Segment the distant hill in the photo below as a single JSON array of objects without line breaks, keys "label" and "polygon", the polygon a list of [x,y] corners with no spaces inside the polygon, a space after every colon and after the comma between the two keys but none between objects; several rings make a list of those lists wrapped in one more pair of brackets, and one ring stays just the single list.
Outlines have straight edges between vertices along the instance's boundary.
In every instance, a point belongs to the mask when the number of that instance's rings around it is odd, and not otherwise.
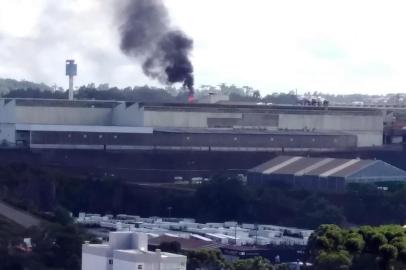
[{"label": "distant hill", "polygon": [[20,89],[38,89],[42,91],[47,90],[51,90],[51,87],[43,83],[37,83],[21,80],[23,81],[19,81],[12,79],[1,79],[0,77],[0,94],[2,95],[14,90]]}]

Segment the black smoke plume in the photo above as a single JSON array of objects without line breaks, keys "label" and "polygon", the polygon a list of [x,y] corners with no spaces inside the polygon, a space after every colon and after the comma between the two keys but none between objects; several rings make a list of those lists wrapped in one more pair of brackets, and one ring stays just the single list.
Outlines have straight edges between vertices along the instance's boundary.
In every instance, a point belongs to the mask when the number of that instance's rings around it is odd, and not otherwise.
[{"label": "black smoke plume", "polygon": [[189,90],[191,98],[193,95],[193,87],[194,83],[193,66],[189,57],[193,47],[193,40],[186,36],[182,31],[172,28],[168,12],[161,0],[128,0],[122,13],[123,22],[120,27],[121,41],[121,50],[127,55],[132,56],[143,62],[143,70],[146,75],[167,84],[178,83],[183,83]]}]

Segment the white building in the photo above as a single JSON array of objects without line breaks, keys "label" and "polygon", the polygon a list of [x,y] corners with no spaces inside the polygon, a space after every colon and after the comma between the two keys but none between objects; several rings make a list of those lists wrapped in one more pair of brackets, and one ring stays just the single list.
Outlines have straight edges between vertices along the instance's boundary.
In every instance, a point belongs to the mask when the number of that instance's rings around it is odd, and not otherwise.
[{"label": "white building", "polygon": [[109,236],[109,242],[105,244],[91,244],[85,243],[82,248],[82,270],[186,270],[186,256],[168,253],[157,250],[154,252],[148,251],[148,239],[146,234],[130,232],[111,232]]},{"label": "white building", "polygon": [[176,150],[185,148],[197,150],[217,150],[232,149],[273,151],[282,147],[286,149],[332,149],[382,145],[384,115],[380,109],[354,108],[321,108],[290,106],[275,106],[210,104],[182,104],[142,103],[110,101],[15,99],[0,99],[0,144],[32,147],[30,148],[92,149],[135,150],[139,149],[146,150],[157,148]]}]

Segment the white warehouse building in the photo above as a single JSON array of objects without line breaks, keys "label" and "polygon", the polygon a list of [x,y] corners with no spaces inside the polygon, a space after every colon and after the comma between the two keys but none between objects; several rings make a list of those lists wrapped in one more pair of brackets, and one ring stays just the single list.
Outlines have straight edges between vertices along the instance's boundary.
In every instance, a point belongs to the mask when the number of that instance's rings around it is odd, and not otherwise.
[{"label": "white warehouse building", "polygon": [[[383,142],[383,125],[384,119],[382,111],[378,109],[352,108],[329,108],[294,106],[254,105],[159,103],[143,103],[112,101],[56,100],[25,99],[0,99],[0,142],[4,144],[40,148],[74,148],[105,149],[112,145],[116,149],[148,149],[166,140],[166,144],[158,146],[179,150],[183,147],[194,149],[242,149],[255,151],[260,149],[272,151],[279,147],[297,149],[341,148],[380,146]],[[161,135],[156,139],[151,139],[154,134]]]},{"label": "white warehouse building", "polygon": [[82,248],[82,270],[167,270],[186,270],[186,264],[187,260],[186,256],[163,252],[157,250],[154,252],[148,251],[148,239],[147,234],[130,232],[110,232],[109,237],[109,242],[105,244],[93,244],[85,243]]}]

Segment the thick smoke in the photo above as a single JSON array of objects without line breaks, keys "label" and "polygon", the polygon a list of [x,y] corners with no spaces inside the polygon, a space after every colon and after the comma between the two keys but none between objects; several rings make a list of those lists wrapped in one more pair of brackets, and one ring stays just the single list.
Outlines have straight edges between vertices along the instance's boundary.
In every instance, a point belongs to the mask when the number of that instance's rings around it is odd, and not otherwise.
[{"label": "thick smoke", "polygon": [[124,53],[134,57],[143,62],[143,70],[146,75],[167,84],[178,83],[182,83],[190,90],[190,96],[193,96],[193,87],[194,83],[193,70],[193,66],[189,58],[191,52],[193,48],[193,41],[185,35],[182,31],[171,28],[168,12],[161,0],[127,0],[128,2],[121,16],[125,19],[120,27],[121,39],[121,48]]}]

